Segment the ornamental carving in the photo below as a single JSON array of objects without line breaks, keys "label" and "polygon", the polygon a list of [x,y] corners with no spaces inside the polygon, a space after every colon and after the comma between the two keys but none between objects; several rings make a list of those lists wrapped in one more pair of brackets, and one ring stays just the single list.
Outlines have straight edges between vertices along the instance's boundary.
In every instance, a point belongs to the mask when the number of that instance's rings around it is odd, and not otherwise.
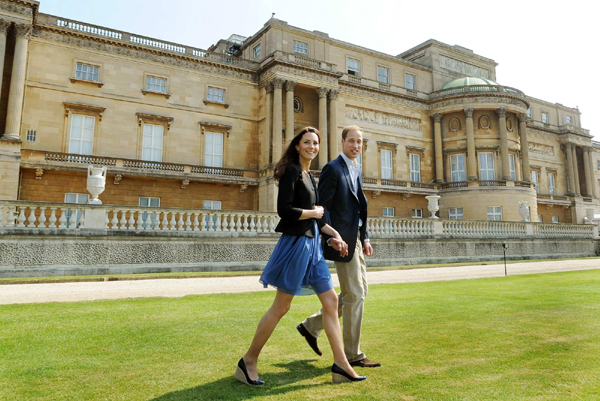
[{"label": "ornamental carving", "polygon": [[329,89],[325,87],[320,87],[316,89],[316,92],[319,98],[326,98],[329,91]]},{"label": "ornamental carving", "polygon": [[329,83],[333,85],[338,85],[338,78],[330,74],[325,72],[321,73],[313,71],[305,70],[300,68],[296,68],[286,65],[278,64],[261,73],[261,81],[268,79],[273,75],[277,73],[288,75],[292,75],[296,78],[307,78],[311,80],[316,80],[325,83]]},{"label": "ornamental carving", "polygon": [[410,100],[406,98],[399,94],[398,95],[386,93],[383,93],[377,90],[372,90],[360,88],[354,86],[346,85],[346,82],[340,80],[340,89],[342,92],[357,95],[359,96],[373,98],[396,104],[417,109],[424,110],[429,110],[430,108],[423,103],[416,101]]},{"label": "ornamental carving", "polygon": [[354,120],[371,122],[376,124],[390,126],[419,132],[421,131],[420,120],[408,117],[379,112],[355,107],[347,106],[346,109],[346,118]]},{"label": "ornamental carving", "polygon": [[489,117],[486,115],[481,115],[478,121],[478,127],[481,129],[490,129],[491,125],[491,121]]},{"label": "ornamental carving", "polygon": [[285,88],[287,92],[294,91],[295,87],[296,87],[297,83],[296,81],[287,80],[285,84]]},{"label": "ornamental carving", "polygon": [[0,34],[6,34],[11,24],[11,22],[6,20],[0,20]]},{"label": "ornamental carving", "polygon": [[466,118],[472,118],[474,113],[474,109],[472,108],[466,108],[463,110]]},{"label": "ornamental carving", "polygon": [[139,112],[137,112],[136,115],[138,119],[138,125],[141,126],[143,122],[151,121],[152,122],[157,122],[166,125],[168,131],[169,130],[172,122],[174,118],[170,117],[151,114]]},{"label": "ornamental carving", "polygon": [[520,108],[524,111],[527,111],[528,105],[524,100],[514,97],[509,97],[504,94],[499,95],[499,94],[490,93],[485,96],[481,96],[480,94],[474,95],[465,95],[458,97],[454,97],[451,99],[433,102],[431,106],[432,109],[466,105],[471,106],[478,103],[490,103],[502,105],[512,105],[511,111],[516,108]]},{"label": "ornamental carving", "polygon": [[534,153],[536,153],[546,155],[554,156],[554,148],[551,146],[546,145],[537,143],[529,142],[528,145],[529,152]]},{"label": "ornamental carving", "polygon": [[33,16],[33,7],[31,6],[24,5],[18,4],[11,2],[6,2],[2,1],[1,3],[0,1],[0,9],[11,12],[12,13],[24,15],[31,17]]},{"label": "ornamental carving", "polygon": [[463,129],[462,128],[461,121],[456,117],[452,117],[454,118],[451,118],[448,124],[448,127],[450,131],[455,132]]},{"label": "ornamental carving", "polygon": [[32,26],[27,24],[19,24],[15,23],[15,31],[16,35],[20,37],[24,37],[28,39],[31,37],[32,30]]},{"label": "ornamental carving", "polygon": [[554,139],[559,140],[561,137],[558,135],[544,131],[528,127],[527,130],[527,134],[535,134],[548,137]]},{"label": "ornamental carving", "polygon": [[338,100],[339,90],[331,89],[329,92],[329,99],[332,100]]},{"label": "ornamental carving", "polygon": [[440,55],[440,67],[444,68],[448,70],[462,74],[462,75],[480,77],[489,79],[489,71],[480,67],[442,55]]}]

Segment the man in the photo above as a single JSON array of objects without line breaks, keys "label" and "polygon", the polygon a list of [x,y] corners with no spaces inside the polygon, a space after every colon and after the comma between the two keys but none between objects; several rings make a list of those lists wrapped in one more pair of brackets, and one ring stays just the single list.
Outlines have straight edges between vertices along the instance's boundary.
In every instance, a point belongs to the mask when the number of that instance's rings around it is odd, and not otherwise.
[{"label": "man", "polygon": [[[340,256],[340,249],[332,247],[327,236],[323,235],[323,239],[328,241],[323,245],[325,258],[334,261],[341,289],[338,299],[339,316],[343,316],[343,335],[345,355],[352,366],[365,367],[377,367],[382,365],[368,359],[360,349],[360,338],[363,315],[364,303],[368,288],[366,274],[365,256],[371,256],[373,251],[367,233],[367,200],[362,188],[362,174],[356,160],[362,151],[363,139],[362,131],[356,124],[342,129],[342,154],[324,166],[320,175],[318,188],[320,202],[324,209],[323,220],[337,230],[349,249],[345,257]],[[297,326],[298,331],[304,336],[309,345],[317,354],[322,355],[317,343],[317,338],[323,329],[322,309]]]}]

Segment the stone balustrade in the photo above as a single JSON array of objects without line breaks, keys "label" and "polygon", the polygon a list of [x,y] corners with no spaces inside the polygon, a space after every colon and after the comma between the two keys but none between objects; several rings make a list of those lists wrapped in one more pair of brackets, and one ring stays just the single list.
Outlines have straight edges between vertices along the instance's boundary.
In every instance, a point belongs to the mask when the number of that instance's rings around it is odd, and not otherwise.
[{"label": "stone balustrade", "polygon": [[430,98],[432,100],[440,98],[447,96],[455,95],[459,95],[471,93],[482,93],[486,92],[499,93],[504,93],[524,98],[525,96],[523,92],[515,88],[498,85],[474,85],[468,86],[456,87],[438,90],[431,93]]},{"label": "stone balustrade", "polygon": [[[267,212],[222,210],[183,209],[76,204],[66,204],[14,201],[0,201],[0,234],[18,231],[40,231],[56,229],[75,231],[82,230],[101,230],[109,232],[126,231],[168,233],[178,232],[197,233],[273,233],[279,219],[277,213]],[[598,237],[598,225],[556,224],[486,221],[416,219],[377,217],[371,217],[368,221],[369,234],[374,238],[479,238],[483,239],[500,238],[568,238],[591,239]]]}]

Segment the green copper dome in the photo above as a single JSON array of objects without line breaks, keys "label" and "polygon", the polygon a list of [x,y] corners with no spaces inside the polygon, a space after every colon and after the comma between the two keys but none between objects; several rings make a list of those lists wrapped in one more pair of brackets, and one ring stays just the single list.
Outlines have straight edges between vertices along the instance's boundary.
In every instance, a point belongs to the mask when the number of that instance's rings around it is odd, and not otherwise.
[{"label": "green copper dome", "polygon": [[499,86],[496,82],[483,78],[477,77],[461,77],[463,78],[458,78],[450,81],[445,84],[442,89],[446,89],[453,88],[468,86]]}]

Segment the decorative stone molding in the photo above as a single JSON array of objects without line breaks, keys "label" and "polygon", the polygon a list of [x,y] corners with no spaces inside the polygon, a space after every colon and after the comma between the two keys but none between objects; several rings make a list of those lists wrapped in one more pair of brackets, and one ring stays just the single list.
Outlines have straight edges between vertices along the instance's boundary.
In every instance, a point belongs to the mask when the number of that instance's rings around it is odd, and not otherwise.
[{"label": "decorative stone molding", "polygon": [[382,149],[390,149],[394,151],[396,151],[397,147],[398,147],[398,143],[395,143],[383,141],[377,141],[378,150]]},{"label": "decorative stone molding", "polygon": [[44,170],[41,168],[36,168],[35,172],[37,181],[38,180],[41,180],[44,173]]},{"label": "decorative stone molding", "polygon": [[275,78],[271,80],[272,86],[273,84],[274,89],[282,89],[286,81],[284,79],[280,78]]},{"label": "decorative stone molding", "polygon": [[444,55],[440,55],[439,62],[440,60],[440,67],[453,72],[456,72],[462,75],[471,76],[475,76],[484,78],[489,79],[489,70],[449,57]]},{"label": "decorative stone molding", "polygon": [[181,181],[181,187],[182,189],[186,189],[189,184],[190,184],[190,180],[185,179]]},{"label": "decorative stone molding", "polygon": [[402,200],[405,201],[409,198],[410,198],[411,194],[409,193],[403,193],[402,196]]},{"label": "decorative stone molding", "polygon": [[467,108],[463,109],[466,118],[472,118],[474,113],[474,108]]},{"label": "decorative stone molding", "polygon": [[512,118],[508,117],[506,120],[506,126],[508,131],[511,132],[512,132],[514,128],[513,123],[513,122]]},{"label": "decorative stone molding", "polygon": [[150,122],[157,122],[166,125],[168,131],[169,130],[172,122],[174,118],[170,117],[151,114],[139,112],[137,112],[136,115],[138,119],[138,125],[141,126],[143,122],[149,121]]},{"label": "decorative stone molding", "polygon": [[431,115],[431,116],[436,123],[440,123],[443,117],[443,114],[439,113],[435,113]]},{"label": "decorative stone molding", "polygon": [[529,127],[527,127],[527,130],[528,138],[530,134],[535,134],[543,136],[554,139],[559,140],[563,137],[546,131],[544,131]]},{"label": "decorative stone molding", "polygon": [[381,194],[381,191],[379,190],[375,191],[373,191],[372,194],[372,198],[375,199]]},{"label": "decorative stone molding", "polygon": [[316,92],[319,98],[326,98],[329,91],[329,89],[325,87],[320,87],[316,89]]},{"label": "decorative stone molding", "polygon": [[482,115],[478,120],[478,127],[481,129],[490,129],[491,125],[491,121],[489,117],[486,115]]},{"label": "decorative stone molding", "polygon": [[211,101],[211,100],[204,99],[203,102],[206,105],[210,104],[223,106],[225,109],[229,108],[229,104],[227,103],[215,101]]},{"label": "decorative stone molding", "polygon": [[360,86],[355,86],[348,82],[340,81],[339,83],[341,92],[347,93],[364,97],[373,98],[387,102],[413,108],[423,110],[431,110],[424,102],[415,101],[414,97],[410,97],[400,94],[393,94],[373,88],[369,88]]},{"label": "decorative stone molding", "polygon": [[554,147],[543,144],[531,142],[528,142],[528,146],[529,152],[534,153],[535,153],[554,156]]},{"label": "decorative stone molding", "polygon": [[330,100],[337,100],[339,95],[340,91],[335,89],[331,89],[328,95]]},{"label": "decorative stone molding", "polygon": [[526,113],[520,113],[518,114],[517,115],[518,120],[521,124],[523,122],[527,122],[527,120],[528,118]]},{"label": "decorative stone molding", "polygon": [[27,39],[31,38],[32,30],[32,25],[26,24],[21,24],[15,23],[14,28],[15,26],[15,32],[18,37],[23,37]]},{"label": "decorative stone molding", "polygon": [[68,117],[69,112],[83,112],[95,114],[99,115],[99,121],[102,121],[103,114],[106,109],[105,107],[76,103],[64,102],[63,104],[65,108],[65,117]]},{"label": "decorative stone molding", "polygon": [[13,13],[33,17],[34,13],[34,9],[37,11],[38,5],[32,2],[10,2],[0,1],[0,9]]},{"label": "decorative stone molding", "polygon": [[425,147],[421,147],[415,146],[405,145],[405,150],[406,148],[407,153],[419,154],[423,156],[424,156],[425,151]]},{"label": "decorative stone molding", "polygon": [[267,94],[272,93],[274,89],[273,84],[272,82],[269,82],[265,83],[264,87]]},{"label": "decorative stone molding", "polygon": [[114,177],[114,179],[113,184],[115,185],[119,185],[121,180],[122,180],[123,176],[120,174],[116,174]]},{"label": "decorative stone molding", "polygon": [[285,88],[287,92],[294,91],[295,87],[296,87],[297,83],[296,81],[287,80],[285,83]]},{"label": "decorative stone molding", "polygon": [[298,78],[306,78],[311,81],[317,81],[333,85],[338,85],[338,79],[339,75],[326,72],[327,71],[320,72],[303,68],[300,66],[289,64],[282,64],[279,62],[261,73],[261,82],[271,76],[279,73],[287,75],[292,75]]},{"label": "decorative stone molding", "polygon": [[247,188],[248,188],[248,184],[247,183],[243,183],[242,185],[241,183],[240,189],[240,193],[244,193]]},{"label": "decorative stone molding", "polygon": [[11,22],[9,21],[0,19],[0,34],[4,34],[6,35],[11,25]]},{"label": "decorative stone molding", "polygon": [[346,118],[354,120],[370,122],[381,125],[396,127],[413,131],[421,132],[420,120],[404,116],[386,113],[350,106],[346,106]]},{"label": "decorative stone molding", "polygon": [[141,90],[142,94],[146,95],[150,94],[151,95],[157,95],[167,97],[165,98],[169,99],[171,95],[170,93],[154,91],[143,89]]},{"label": "decorative stone molding", "polygon": [[496,104],[504,106],[511,105],[511,110],[520,109],[524,112],[528,109],[529,105],[526,101],[518,97],[511,97],[506,95],[506,93],[499,94],[495,93],[489,93],[484,96],[480,94],[464,94],[456,95],[449,99],[437,101],[433,101],[430,106],[430,109],[448,108],[451,107],[462,108],[465,106],[471,106],[478,103]]},{"label": "decorative stone molding", "polygon": [[200,121],[202,122],[199,122],[201,129],[201,134],[204,135],[207,130],[210,131],[215,131],[222,132],[226,134],[227,138],[229,138],[230,132],[233,126],[214,122]]},{"label": "decorative stone molding", "polygon": [[462,126],[461,121],[456,117],[452,117],[448,123],[448,129],[453,132],[458,132],[456,131],[462,130]]},{"label": "decorative stone molding", "polygon": [[507,108],[499,108],[493,111],[497,114],[499,118],[506,118],[506,114],[508,110]]}]

